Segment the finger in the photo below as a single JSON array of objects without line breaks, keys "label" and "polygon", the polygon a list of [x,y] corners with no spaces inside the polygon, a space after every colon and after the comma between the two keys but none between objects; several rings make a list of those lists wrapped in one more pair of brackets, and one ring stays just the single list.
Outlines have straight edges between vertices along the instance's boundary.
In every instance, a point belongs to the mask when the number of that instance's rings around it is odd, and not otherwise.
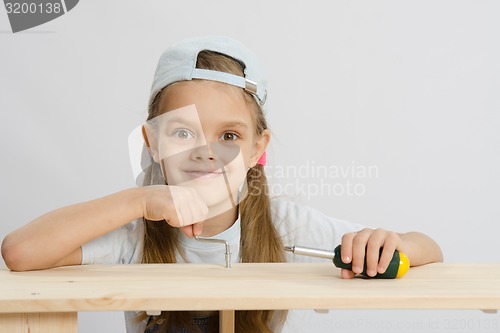
[{"label": "finger", "polygon": [[354,278],[355,274],[355,273],[347,269],[341,269],[341,277],[344,279],[350,279]]},{"label": "finger", "polygon": [[192,219],[192,215],[190,207],[191,196],[188,189],[177,186],[173,186],[168,188],[171,192],[171,197],[177,218],[177,224],[174,224],[174,221],[169,221],[169,224],[174,227],[183,227],[193,223],[189,223]]},{"label": "finger", "polygon": [[374,229],[369,229],[367,228],[357,233],[356,237],[353,239],[352,252],[352,271],[358,274],[362,273],[364,268],[364,263],[366,248],[368,240]]},{"label": "finger", "polygon": [[197,193],[193,199],[192,204],[193,217],[194,221],[192,222],[197,222],[204,221],[207,217],[209,212],[208,207],[202,198],[201,198]]},{"label": "finger", "polygon": [[341,245],[341,259],[343,263],[349,264],[352,260],[352,246],[353,240],[356,234],[357,233],[348,233],[343,235]]},{"label": "finger", "polygon": [[188,204],[183,203],[180,206],[175,208],[178,210],[178,215],[179,225],[176,227],[181,227],[188,226],[192,224],[192,213],[190,208]]},{"label": "finger", "polygon": [[385,237],[386,235],[386,231],[382,229],[376,229],[371,235],[368,241],[366,248],[366,272],[368,276],[372,277],[376,275],[378,270],[380,252],[380,248],[383,246]]},{"label": "finger", "polygon": [[163,218],[170,226],[175,227],[179,226],[180,225],[179,218],[179,214],[175,208],[175,207],[169,211],[167,211],[163,217]]},{"label": "finger", "polygon": [[163,210],[162,215],[164,219],[169,225],[173,227],[177,227],[182,226],[180,207],[178,197],[175,192],[175,187],[170,187],[166,186],[166,193],[168,193],[168,197],[166,197],[166,201],[163,206],[162,204],[159,208]]},{"label": "finger", "polygon": [[193,197],[193,201],[196,205],[198,209],[198,211],[203,218],[202,220],[204,220],[206,216],[207,216],[209,212],[208,207],[206,203],[201,196],[195,189],[191,188],[190,187]]},{"label": "finger", "polygon": [[194,189],[190,188],[185,188],[185,197],[182,203],[185,207],[185,211],[189,211],[189,215],[187,212],[182,214],[183,222],[183,226],[190,225],[194,224],[198,222],[204,221],[208,213],[208,208],[203,200]]},{"label": "finger", "polygon": [[380,273],[384,273],[387,269],[391,261],[398,244],[399,240],[399,236],[395,233],[388,233],[384,242],[383,246],[383,250],[380,256],[377,271]]}]

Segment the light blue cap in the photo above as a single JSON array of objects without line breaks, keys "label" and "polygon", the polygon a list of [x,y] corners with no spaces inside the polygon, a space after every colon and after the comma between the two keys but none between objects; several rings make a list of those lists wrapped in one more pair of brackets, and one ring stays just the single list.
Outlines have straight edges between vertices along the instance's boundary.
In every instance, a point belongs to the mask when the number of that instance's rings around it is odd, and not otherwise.
[{"label": "light blue cap", "polygon": [[[234,39],[223,36],[207,36],[188,39],[172,45],[168,49],[164,51],[159,60],[156,70],[149,100],[150,105],[155,97],[161,89],[175,82],[197,79],[211,80],[233,85],[241,88],[253,95],[260,106],[264,105],[267,97],[266,82],[265,76],[263,68],[255,55],[240,42]],[[223,72],[196,68],[196,64],[198,53],[205,50],[217,52],[228,56],[237,60],[243,64],[244,68],[244,77]]]}]

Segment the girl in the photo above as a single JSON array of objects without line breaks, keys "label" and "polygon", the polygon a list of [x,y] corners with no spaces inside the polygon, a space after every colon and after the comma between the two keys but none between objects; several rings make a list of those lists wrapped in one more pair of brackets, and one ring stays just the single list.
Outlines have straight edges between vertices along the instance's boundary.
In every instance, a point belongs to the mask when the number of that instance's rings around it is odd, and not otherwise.
[{"label": "girl", "polygon": [[[342,278],[351,278],[362,271],[366,255],[367,273],[371,276],[384,272],[395,249],[405,252],[414,266],[443,260],[441,250],[433,240],[420,233],[399,234],[379,229],[372,229],[328,217],[315,210],[282,200],[269,200],[264,169],[265,153],[270,137],[263,111],[267,93],[261,67],[253,54],[237,41],[224,37],[214,36],[187,40],[172,46],[160,58],[151,90],[148,119],[142,128],[145,144],[151,157],[151,163],[145,172],[144,186],[125,190],[96,200],[59,209],[42,216],[8,235],[2,243],[2,255],[8,267],[15,271],[42,269],[65,265],[139,263],[222,263],[221,245],[198,241],[193,237],[198,235],[223,239],[231,244],[233,262],[264,262],[309,261],[313,258],[285,256],[284,245],[295,244],[331,249],[341,242],[343,262],[353,262],[352,271],[342,270]],[[144,313],[126,312],[127,332],[216,332],[218,321],[215,314],[208,312],[163,312],[160,316],[149,317]],[[274,332],[280,330],[288,313],[279,311],[238,311],[236,317],[236,332]]]}]

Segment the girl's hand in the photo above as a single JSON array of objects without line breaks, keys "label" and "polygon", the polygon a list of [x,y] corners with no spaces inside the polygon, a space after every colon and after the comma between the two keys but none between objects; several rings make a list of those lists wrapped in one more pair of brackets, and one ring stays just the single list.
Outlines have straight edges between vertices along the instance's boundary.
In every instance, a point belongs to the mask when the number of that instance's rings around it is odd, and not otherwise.
[{"label": "girl's hand", "polygon": [[148,220],[157,221],[164,220],[173,227],[179,227],[189,237],[201,234],[203,226],[202,223],[206,218],[208,214],[208,207],[202,199],[194,189],[188,187],[159,185],[142,187],[143,191],[141,206],[142,210],[142,216]]},{"label": "girl's hand", "polygon": [[[356,274],[360,274],[363,270],[365,255],[366,254],[367,275],[372,277],[379,273],[385,272],[393,256],[395,249],[404,253],[403,242],[399,234],[382,229],[374,229],[366,228],[358,232],[350,233],[345,234],[342,239],[341,249],[342,259],[343,263],[348,263],[352,262],[352,271],[342,269],[341,274],[342,278],[353,278]],[[382,246],[383,250],[379,259],[379,253]]]}]

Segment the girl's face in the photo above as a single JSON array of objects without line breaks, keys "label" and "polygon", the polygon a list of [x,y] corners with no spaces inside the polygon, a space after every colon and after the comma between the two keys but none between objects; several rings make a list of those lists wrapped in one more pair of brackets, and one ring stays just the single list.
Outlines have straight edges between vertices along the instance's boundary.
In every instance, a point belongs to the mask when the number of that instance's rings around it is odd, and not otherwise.
[{"label": "girl's face", "polygon": [[260,136],[256,132],[256,128],[252,106],[246,101],[240,88],[216,82],[200,80],[180,82],[169,86],[162,95],[159,106],[161,115],[153,119],[155,130],[146,130],[154,159],[161,165],[163,173],[169,185],[188,186],[194,188],[201,196],[210,208],[220,214],[238,204],[238,190],[245,181],[247,170],[255,164],[268,145],[270,134],[266,129]]}]

